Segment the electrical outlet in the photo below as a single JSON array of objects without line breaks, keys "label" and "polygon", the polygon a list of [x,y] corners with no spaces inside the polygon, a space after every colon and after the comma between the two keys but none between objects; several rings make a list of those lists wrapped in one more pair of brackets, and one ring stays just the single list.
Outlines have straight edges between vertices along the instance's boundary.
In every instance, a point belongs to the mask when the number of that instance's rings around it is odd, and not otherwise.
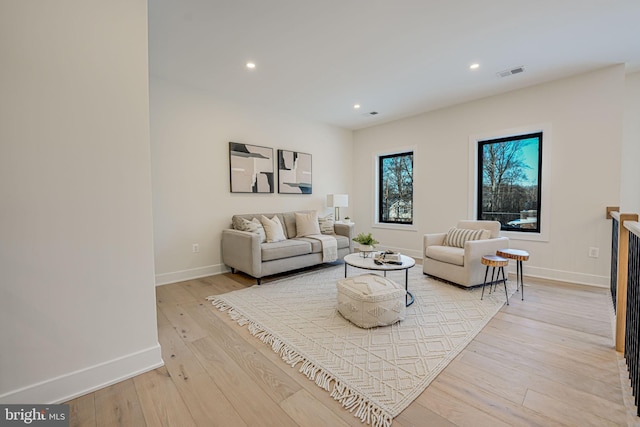
[{"label": "electrical outlet", "polygon": [[199,244],[195,243],[192,246],[192,252],[195,253],[199,253]]},{"label": "electrical outlet", "polygon": [[599,248],[595,247],[590,247],[589,250],[588,256],[592,258],[598,258],[599,256]]}]

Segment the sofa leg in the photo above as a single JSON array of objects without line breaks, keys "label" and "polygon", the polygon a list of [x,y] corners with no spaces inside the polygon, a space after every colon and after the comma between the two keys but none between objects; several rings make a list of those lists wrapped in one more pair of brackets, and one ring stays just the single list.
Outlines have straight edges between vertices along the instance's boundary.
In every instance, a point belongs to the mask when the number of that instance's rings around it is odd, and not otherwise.
[{"label": "sofa leg", "polygon": [[231,273],[234,274],[236,273],[236,269],[232,267],[231,268]]},{"label": "sofa leg", "polygon": [[256,281],[257,279],[257,285],[261,285],[261,278],[257,278]]}]

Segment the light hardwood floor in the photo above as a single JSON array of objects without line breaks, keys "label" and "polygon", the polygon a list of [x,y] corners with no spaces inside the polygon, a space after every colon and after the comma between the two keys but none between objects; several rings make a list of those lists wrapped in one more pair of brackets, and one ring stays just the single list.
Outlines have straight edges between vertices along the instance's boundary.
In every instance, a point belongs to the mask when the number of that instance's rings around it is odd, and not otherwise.
[{"label": "light hardwood floor", "polygon": [[[511,298],[511,305],[503,308],[465,349],[393,423],[394,427],[423,426],[610,426],[640,425],[632,407],[624,402],[629,399],[628,390],[622,386],[619,366],[620,356],[613,349],[610,298],[605,289],[545,282],[525,278],[525,301],[521,301],[519,292]],[[71,426],[279,426],[363,426],[361,422],[295,369],[288,366],[269,348],[212,306],[203,298],[253,285],[254,281],[243,275],[225,274],[157,287],[158,331],[166,366],[70,401]]]}]

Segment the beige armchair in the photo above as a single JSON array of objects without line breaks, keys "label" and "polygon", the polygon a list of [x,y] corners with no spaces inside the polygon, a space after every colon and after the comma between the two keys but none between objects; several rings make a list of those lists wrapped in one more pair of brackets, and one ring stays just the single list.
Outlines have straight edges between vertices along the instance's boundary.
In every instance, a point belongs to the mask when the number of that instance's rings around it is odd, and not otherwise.
[{"label": "beige armchair", "polygon": [[509,238],[499,236],[501,226],[498,221],[459,221],[456,227],[447,233],[424,234],[423,257],[423,273],[463,286],[469,287],[483,284],[485,271],[485,267],[481,262],[482,255],[495,255],[497,250],[509,247]]}]

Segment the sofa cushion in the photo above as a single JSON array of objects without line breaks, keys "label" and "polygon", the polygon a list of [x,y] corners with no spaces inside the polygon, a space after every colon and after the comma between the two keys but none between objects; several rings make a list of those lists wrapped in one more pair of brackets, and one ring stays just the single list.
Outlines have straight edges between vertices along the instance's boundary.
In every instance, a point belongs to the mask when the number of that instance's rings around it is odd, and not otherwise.
[{"label": "sofa cushion", "polygon": [[439,261],[460,266],[464,266],[464,250],[465,249],[451,246],[428,246],[424,254],[429,258]]},{"label": "sofa cushion", "polygon": [[318,219],[320,231],[323,234],[331,234],[331,235],[335,234],[334,227],[335,221],[334,223],[334,218],[333,214],[330,214],[324,217],[319,217]]},{"label": "sofa cushion", "polygon": [[281,223],[277,216],[274,215],[271,219],[268,218],[263,215],[260,219],[265,231],[266,235],[266,241],[269,243],[282,241],[287,240]]},{"label": "sofa cushion", "polygon": [[448,231],[444,241],[444,246],[449,246],[463,248],[466,241],[481,240],[486,239],[490,236],[490,232],[488,230],[480,229],[465,229],[453,227],[448,230]]},{"label": "sofa cushion", "polygon": [[[297,236],[296,221],[295,212],[286,212],[279,215],[282,221],[282,224],[285,231],[285,235],[289,238],[293,238]],[[303,210],[299,212],[304,212]]]},{"label": "sofa cushion", "polygon": [[262,261],[269,261],[303,255],[311,253],[311,243],[307,241],[299,239],[289,239],[271,243],[263,243],[261,246],[261,253]]},{"label": "sofa cushion", "polygon": [[301,237],[313,235],[317,235],[321,234],[317,213],[315,211],[303,213],[299,212],[295,212],[296,224],[296,228],[297,232],[296,237]]},{"label": "sofa cushion", "polygon": [[257,218],[254,218],[250,221],[244,218],[238,217],[233,219],[234,229],[241,231],[245,231],[255,233],[259,235],[261,243],[266,241],[266,234],[262,224]]},{"label": "sofa cushion", "polygon": [[321,253],[322,251],[322,242],[316,239],[305,237],[299,237],[291,240],[302,241],[308,243],[310,246],[310,253]]},{"label": "sofa cushion", "polygon": [[[233,215],[232,220],[232,228],[237,229],[236,225],[240,218],[246,219],[250,221],[254,218],[260,219],[262,215],[271,218],[277,216],[282,226],[286,238],[293,238],[297,236],[296,223],[295,212],[285,212],[283,213],[265,213],[243,214],[237,214]],[[305,213],[312,211],[301,211],[296,212]]]},{"label": "sofa cushion", "polygon": [[[311,237],[303,237],[299,238],[292,239],[297,240],[308,242],[311,246],[311,253],[322,253],[322,241],[318,240]],[[333,235],[337,242],[337,249],[345,249],[345,248],[349,249],[350,245],[350,241],[347,237],[339,235]]]}]

